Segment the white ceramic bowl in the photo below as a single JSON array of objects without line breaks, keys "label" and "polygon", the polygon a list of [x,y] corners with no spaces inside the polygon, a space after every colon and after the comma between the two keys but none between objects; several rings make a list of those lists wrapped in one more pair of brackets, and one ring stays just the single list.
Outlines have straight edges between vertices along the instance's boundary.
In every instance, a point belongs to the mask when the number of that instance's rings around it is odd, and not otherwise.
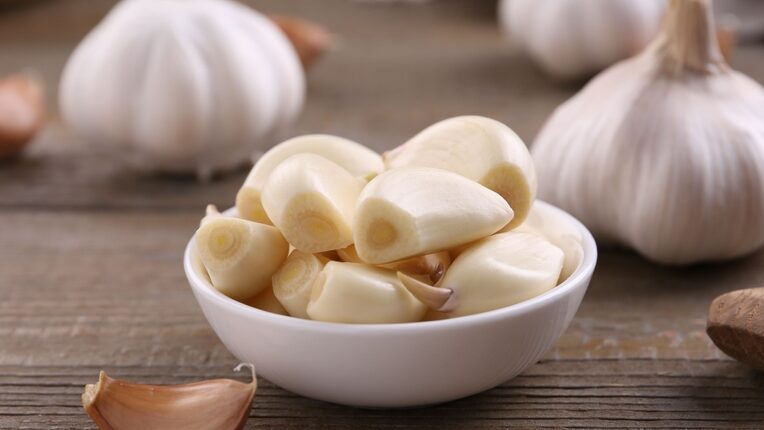
[{"label": "white ceramic bowl", "polygon": [[184,267],[194,294],[212,328],[228,349],[241,361],[255,363],[259,375],[287,390],[311,398],[347,405],[365,407],[409,407],[446,402],[478,393],[496,386],[519,374],[537,361],[557,340],[566,329],[577,310],[589,283],[597,258],[596,243],[584,226],[568,214],[543,202],[537,202],[567,218],[582,231],[584,254],[583,262],[571,277],[555,288],[537,297],[502,309],[454,319],[412,323],[355,325],[304,320],[266,312],[237,302],[216,291],[200,273],[188,245],[184,257]]}]

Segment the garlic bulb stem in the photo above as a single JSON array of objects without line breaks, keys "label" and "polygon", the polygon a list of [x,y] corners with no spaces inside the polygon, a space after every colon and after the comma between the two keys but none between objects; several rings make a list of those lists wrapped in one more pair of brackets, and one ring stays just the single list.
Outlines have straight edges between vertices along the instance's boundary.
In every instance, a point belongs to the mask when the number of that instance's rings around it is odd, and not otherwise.
[{"label": "garlic bulb stem", "polygon": [[652,46],[656,50],[663,56],[665,66],[670,72],[677,74],[686,68],[703,73],[714,73],[728,68],[722,55],[716,33],[710,0],[670,0],[661,33]]}]

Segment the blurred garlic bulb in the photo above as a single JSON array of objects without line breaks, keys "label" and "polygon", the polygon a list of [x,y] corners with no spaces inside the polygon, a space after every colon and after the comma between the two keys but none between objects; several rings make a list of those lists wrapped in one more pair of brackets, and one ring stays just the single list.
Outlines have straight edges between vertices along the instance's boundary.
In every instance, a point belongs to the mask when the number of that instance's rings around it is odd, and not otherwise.
[{"label": "blurred garlic bulb", "polygon": [[714,34],[709,0],[671,0],[662,32],[642,54],[612,67],[593,79],[583,90],[556,110],[540,132],[531,150],[537,167],[540,197],[576,215],[601,239],[613,241],[630,246],[649,259],[666,264],[685,264],[738,257],[761,247],[764,242],[764,87],[732,69],[722,60]]},{"label": "blurred garlic bulb", "polygon": [[635,54],[645,47],[658,30],[665,4],[663,0],[501,0],[499,7],[499,20],[502,28],[512,41],[520,46],[547,73],[559,79],[574,79],[589,76],[620,60]]},{"label": "blurred garlic bulb", "polygon": [[760,0],[723,0],[714,2],[714,13],[721,25],[734,31],[737,37],[743,41],[752,41],[764,38],[764,3]]},{"label": "blurred garlic bulb", "polygon": [[217,171],[232,168],[249,160],[253,152],[270,144],[273,136],[297,116],[303,103],[305,78],[296,52],[282,31],[270,20],[249,8],[228,0],[124,0],[115,6],[103,21],[89,33],[72,54],[63,72],[60,87],[60,107],[64,121],[82,137],[115,153],[137,168],[149,171],[194,172],[202,179]]}]

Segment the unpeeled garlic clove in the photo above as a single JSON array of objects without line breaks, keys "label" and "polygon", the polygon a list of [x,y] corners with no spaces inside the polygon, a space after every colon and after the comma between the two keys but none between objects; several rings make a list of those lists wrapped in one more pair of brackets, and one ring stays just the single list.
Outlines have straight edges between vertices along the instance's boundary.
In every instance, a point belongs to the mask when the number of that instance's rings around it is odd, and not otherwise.
[{"label": "unpeeled garlic clove", "polygon": [[267,224],[272,224],[262,206],[261,198],[262,190],[269,177],[275,168],[288,158],[294,155],[306,153],[319,155],[337,164],[358,178],[370,178],[384,170],[384,166],[381,156],[367,147],[353,141],[336,136],[321,134],[312,134],[295,137],[287,140],[275,146],[269,150],[258,159],[236,196],[236,207],[240,217]]},{"label": "unpeeled garlic clove", "polygon": [[501,196],[485,187],[460,175],[439,169],[419,167],[405,167],[387,171],[377,176],[366,185],[358,199],[353,226],[353,240],[357,253],[363,261],[373,264],[384,264],[420,255],[438,252],[493,234],[506,225],[513,218],[513,211]]},{"label": "unpeeled garlic clove", "polygon": [[322,26],[311,21],[294,17],[277,15],[269,15],[269,18],[282,30],[294,47],[304,68],[308,69],[318,60],[331,45],[332,39],[328,31]]},{"label": "unpeeled garlic clove", "polygon": [[45,118],[45,105],[42,86],[37,80],[25,75],[18,74],[6,77],[0,80],[0,159],[11,157],[15,155],[33,138],[35,134],[43,125]]},{"label": "unpeeled garlic clove", "polygon": [[350,245],[353,241],[351,226],[358,197],[363,187],[363,182],[335,163],[316,154],[295,154],[274,169],[263,189],[262,204],[268,216],[288,241],[295,248],[307,253],[316,253],[338,249]]},{"label": "unpeeled garlic clove", "polygon": [[420,321],[427,310],[426,306],[414,297],[400,282],[393,271],[362,264],[331,261],[327,263],[313,285],[307,312],[312,320],[347,323],[399,323]]},{"label": "unpeeled garlic clove", "polygon": [[240,301],[251,298],[270,286],[272,276],[287,257],[289,244],[275,227],[233,217],[215,216],[203,222],[194,237],[194,246],[215,288],[227,296]]},{"label": "unpeeled garlic clove", "polygon": [[564,255],[562,251],[543,238],[532,234],[513,231],[494,235],[483,240],[461,253],[454,261],[441,280],[434,286],[430,286],[412,277],[399,272],[398,276],[402,283],[414,296],[434,310],[449,313],[449,316],[461,316],[485,312],[518,303],[536,296],[554,287],[557,283],[563,263]]},{"label": "unpeeled garlic clove", "polygon": [[247,421],[257,386],[254,367],[250,363],[237,366],[237,372],[244,365],[252,370],[252,382],[246,383],[228,379],[219,379],[179,385],[156,385],[138,384],[111,378],[104,372],[100,372],[98,384],[86,384],[82,399],[83,408],[101,430],[164,430],[173,429],[196,430],[224,430],[241,429]]},{"label": "unpeeled garlic clove", "polygon": [[529,152],[523,141],[508,127],[499,121],[479,116],[458,116],[441,121],[428,127],[399,147],[383,155],[386,167],[390,169],[405,167],[429,167],[451,171],[479,183],[503,197],[513,210],[514,216],[509,224],[509,228],[514,228],[524,220],[535,198],[537,187],[535,169]]}]

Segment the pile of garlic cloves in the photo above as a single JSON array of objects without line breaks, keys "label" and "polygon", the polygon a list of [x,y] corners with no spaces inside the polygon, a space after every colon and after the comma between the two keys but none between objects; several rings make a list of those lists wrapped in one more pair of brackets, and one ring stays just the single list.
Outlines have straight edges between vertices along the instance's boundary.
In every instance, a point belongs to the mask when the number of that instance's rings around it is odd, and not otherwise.
[{"label": "pile of garlic cloves", "polygon": [[539,175],[539,196],[576,216],[601,240],[631,247],[647,258],[660,263],[678,265],[735,258],[749,253],[764,245],[764,88],[753,80],[731,69],[722,58],[714,32],[710,0],[670,0],[662,30],[650,46],[638,56],[615,65],[594,78],[583,90],[558,108],[548,120],[533,145],[533,156]]},{"label": "pile of garlic cloves", "polygon": [[353,141],[330,135],[307,135],[290,139],[272,148],[259,159],[237,195],[235,216],[227,216],[210,207],[193,239],[200,270],[217,290],[234,299],[262,309],[299,318],[342,323],[399,323],[467,315],[496,309],[526,300],[553,288],[568,277],[582,261],[581,233],[551,210],[533,206],[537,188],[535,168],[524,142],[506,125],[486,117],[464,116],[444,120],[427,128],[399,147],[381,155]]}]

